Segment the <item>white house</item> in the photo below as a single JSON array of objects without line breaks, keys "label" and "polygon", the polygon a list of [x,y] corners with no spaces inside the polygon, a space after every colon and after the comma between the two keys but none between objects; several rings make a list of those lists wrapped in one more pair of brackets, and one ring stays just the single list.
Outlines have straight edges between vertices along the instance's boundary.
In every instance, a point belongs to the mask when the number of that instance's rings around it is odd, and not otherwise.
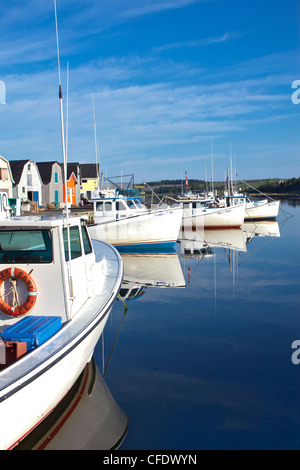
[{"label": "white house", "polygon": [[13,197],[19,198],[24,201],[38,202],[38,205],[41,206],[43,202],[42,197],[42,180],[37,165],[34,161],[28,160],[18,160],[16,161],[10,161],[10,165],[14,181],[13,192]]},{"label": "white house", "polygon": [[13,184],[14,182],[9,162],[4,157],[0,156],[0,192],[5,192],[9,198],[11,198],[13,194]]}]

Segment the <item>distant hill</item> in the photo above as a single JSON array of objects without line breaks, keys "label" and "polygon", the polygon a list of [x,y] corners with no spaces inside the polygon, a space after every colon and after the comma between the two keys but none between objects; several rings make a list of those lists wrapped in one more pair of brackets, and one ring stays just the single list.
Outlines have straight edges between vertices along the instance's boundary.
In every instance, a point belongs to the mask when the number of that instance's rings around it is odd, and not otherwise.
[{"label": "distant hill", "polygon": [[287,194],[300,194],[300,178],[293,178],[291,179],[275,181],[270,180],[261,184],[259,187],[259,190],[266,193]]},{"label": "distant hill", "polygon": [[[300,178],[284,179],[274,178],[272,179],[262,179],[241,181],[235,182],[235,187],[249,193],[254,192],[255,189],[266,194],[291,194],[300,195]],[[186,188],[184,180],[160,180],[162,181],[147,182],[148,186],[152,188],[155,193],[159,195],[171,195],[175,196],[181,194]],[[188,190],[195,192],[200,192],[211,189],[211,182],[206,182],[202,180],[193,179],[189,179],[189,183]],[[224,182],[215,181],[214,183],[214,187],[218,192],[224,190]],[[146,193],[151,191],[148,187],[143,185],[139,185],[139,188],[143,188]]]}]

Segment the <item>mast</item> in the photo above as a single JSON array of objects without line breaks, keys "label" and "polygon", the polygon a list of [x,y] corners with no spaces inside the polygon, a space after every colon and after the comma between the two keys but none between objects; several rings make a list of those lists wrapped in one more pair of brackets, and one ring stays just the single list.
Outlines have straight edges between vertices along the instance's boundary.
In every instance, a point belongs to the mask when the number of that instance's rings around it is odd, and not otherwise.
[{"label": "mast", "polygon": [[211,139],[211,156],[212,172],[212,191],[214,194],[214,172],[213,157],[213,147],[212,136]]},{"label": "mast", "polygon": [[231,175],[230,180],[231,178],[231,192],[233,196],[234,191],[233,182],[233,178],[232,161],[232,153],[231,140],[230,142],[230,169]]},{"label": "mast", "polygon": [[59,90],[60,115],[61,121],[62,148],[64,169],[65,196],[66,206],[66,211],[67,233],[68,243],[69,265],[69,277],[70,291],[70,295],[72,299],[74,298],[73,291],[73,285],[71,267],[71,245],[70,241],[69,218],[69,214],[67,192],[67,171],[66,148],[65,144],[64,121],[63,115],[62,94],[61,78],[60,61],[59,43],[58,30],[57,11],[56,4],[56,0],[54,0],[55,19],[56,31],[57,50],[58,66]]},{"label": "mast", "polygon": [[[100,177],[98,167],[98,149],[97,132],[96,121],[95,112],[94,93],[92,92],[93,111],[94,127],[95,148],[96,164],[97,182],[97,189],[100,190],[101,190],[99,183]],[[99,166],[100,168],[100,165]]]}]

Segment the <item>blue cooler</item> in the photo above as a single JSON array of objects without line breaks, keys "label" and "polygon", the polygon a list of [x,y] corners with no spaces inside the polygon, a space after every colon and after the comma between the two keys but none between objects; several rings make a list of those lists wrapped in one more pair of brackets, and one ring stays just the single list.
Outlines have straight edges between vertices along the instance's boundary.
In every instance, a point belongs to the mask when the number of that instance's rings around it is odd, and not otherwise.
[{"label": "blue cooler", "polygon": [[25,317],[14,325],[6,329],[1,335],[2,342],[27,342],[27,352],[43,344],[57,332],[61,329],[62,323],[61,317],[51,316],[29,316]]}]

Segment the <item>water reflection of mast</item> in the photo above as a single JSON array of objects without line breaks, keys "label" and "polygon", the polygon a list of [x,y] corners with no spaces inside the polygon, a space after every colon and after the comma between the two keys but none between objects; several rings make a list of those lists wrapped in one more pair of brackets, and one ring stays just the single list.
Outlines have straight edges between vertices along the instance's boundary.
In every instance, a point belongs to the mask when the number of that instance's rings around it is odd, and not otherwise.
[{"label": "water reflection of mast", "polygon": [[124,306],[124,312],[122,320],[117,334],[107,363],[105,370],[104,369],[104,332],[103,330],[102,339],[102,354],[103,372],[103,376],[104,378],[107,372],[108,368],[108,367],[114,351],[120,333],[128,310],[128,308],[125,303],[121,296],[119,294],[119,298],[122,302]]},{"label": "water reflection of mast", "polygon": [[233,288],[233,296],[235,296],[235,292],[236,284],[238,273],[238,265],[239,265],[238,261],[240,253],[241,252],[236,252],[235,250],[229,249],[225,249],[226,256],[229,263],[229,270],[231,274],[232,272]]},{"label": "water reflection of mast", "polygon": [[216,252],[214,255],[214,292],[215,310],[215,316],[217,316],[217,283],[216,266]]}]

